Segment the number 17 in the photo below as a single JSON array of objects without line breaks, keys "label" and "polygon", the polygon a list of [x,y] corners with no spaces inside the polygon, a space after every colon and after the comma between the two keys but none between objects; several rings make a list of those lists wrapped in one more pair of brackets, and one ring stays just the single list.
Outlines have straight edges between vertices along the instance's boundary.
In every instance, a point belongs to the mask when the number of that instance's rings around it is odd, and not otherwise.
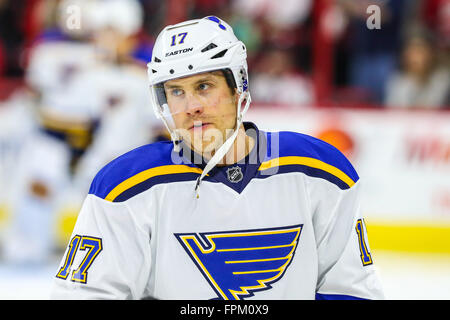
[{"label": "number 17", "polygon": [[365,239],[364,234],[365,224],[363,219],[358,219],[356,223],[356,227],[355,228],[358,236],[358,240],[361,256],[361,260],[364,267],[373,263],[371,255],[368,249],[368,246],[366,242],[367,239]]},{"label": "number 17", "polygon": [[82,283],[87,283],[87,271],[90,266],[102,249],[102,239],[93,237],[85,236],[75,235],[71,240],[69,244],[69,248],[66,255],[65,260],[64,266],[60,268],[60,269],[56,277],[65,280],[69,276],[70,270],[76,254],[78,250],[88,250],[83,260],[80,264],[78,268],[72,272],[71,281]]},{"label": "number 17", "polygon": [[171,46],[173,46],[177,44],[176,41],[176,37],[180,37],[181,35],[181,40],[177,43],[179,44],[183,44],[184,42],[184,40],[187,34],[187,32],[183,32],[185,33],[181,33],[177,35],[173,35],[172,37],[172,41]]}]

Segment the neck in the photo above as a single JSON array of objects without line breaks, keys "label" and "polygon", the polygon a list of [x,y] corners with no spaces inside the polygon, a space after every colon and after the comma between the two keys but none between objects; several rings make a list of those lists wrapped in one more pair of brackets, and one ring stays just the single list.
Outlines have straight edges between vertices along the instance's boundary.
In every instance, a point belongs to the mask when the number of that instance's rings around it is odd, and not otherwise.
[{"label": "neck", "polygon": [[[236,138],[232,146],[222,159],[217,163],[217,166],[224,166],[233,164],[238,162],[245,158],[251,151],[255,145],[255,139],[250,136],[246,134],[243,123],[241,124]],[[215,153],[205,154],[204,152],[203,157],[208,162]]]}]

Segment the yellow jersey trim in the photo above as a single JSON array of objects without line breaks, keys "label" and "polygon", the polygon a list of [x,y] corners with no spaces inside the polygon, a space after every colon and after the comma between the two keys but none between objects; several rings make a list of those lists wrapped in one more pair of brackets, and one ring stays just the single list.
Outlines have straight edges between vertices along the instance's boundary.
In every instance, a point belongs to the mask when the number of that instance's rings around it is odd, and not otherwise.
[{"label": "yellow jersey trim", "polygon": [[349,176],[339,169],[320,160],[313,158],[308,157],[292,156],[286,156],[272,159],[268,161],[262,163],[258,170],[261,171],[269,169],[274,167],[286,165],[302,165],[307,166],[313,168],[322,170],[336,177],[342,181],[350,187],[352,187],[355,183]]},{"label": "yellow jersey trim", "polygon": [[105,199],[105,200],[113,202],[118,196],[127,190],[142,182],[154,177],[164,175],[186,173],[196,173],[201,174],[202,170],[198,168],[190,167],[186,165],[166,165],[163,166],[152,168],[145,170],[127,179],[119,184],[109,192]]}]

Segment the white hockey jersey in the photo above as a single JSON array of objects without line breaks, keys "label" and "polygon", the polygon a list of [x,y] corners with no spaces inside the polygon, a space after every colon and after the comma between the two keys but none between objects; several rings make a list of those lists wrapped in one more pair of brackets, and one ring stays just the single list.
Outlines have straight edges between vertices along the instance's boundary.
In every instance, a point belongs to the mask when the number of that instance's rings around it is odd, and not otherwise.
[{"label": "white hockey jersey", "polygon": [[242,163],[214,168],[201,183],[198,199],[194,191],[196,181],[204,166],[191,163],[186,155],[174,152],[172,142],[158,142],[137,148],[116,159],[104,167],[96,176],[80,213],[69,244],[57,271],[51,299],[141,299],[145,298],[202,300],[209,299],[384,299],[382,288],[373,263],[359,201],[359,177],[349,162],[338,150],[322,141],[299,133],[259,131],[255,125],[247,122],[244,127],[258,142]]}]

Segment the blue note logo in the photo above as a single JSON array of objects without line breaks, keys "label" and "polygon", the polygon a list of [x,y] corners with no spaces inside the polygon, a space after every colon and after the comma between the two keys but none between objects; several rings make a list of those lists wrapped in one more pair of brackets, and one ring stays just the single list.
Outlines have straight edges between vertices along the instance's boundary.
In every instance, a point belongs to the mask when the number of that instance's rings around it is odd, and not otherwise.
[{"label": "blue note logo", "polygon": [[296,250],[303,225],[296,225],[284,227],[265,229],[219,232],[174,234],[177,239],[208,282],[217,295],[217,299],[230,300],[238,300],[253,296],[254,292],[271,289],[273,284],[282,278],[292,261]]}]

